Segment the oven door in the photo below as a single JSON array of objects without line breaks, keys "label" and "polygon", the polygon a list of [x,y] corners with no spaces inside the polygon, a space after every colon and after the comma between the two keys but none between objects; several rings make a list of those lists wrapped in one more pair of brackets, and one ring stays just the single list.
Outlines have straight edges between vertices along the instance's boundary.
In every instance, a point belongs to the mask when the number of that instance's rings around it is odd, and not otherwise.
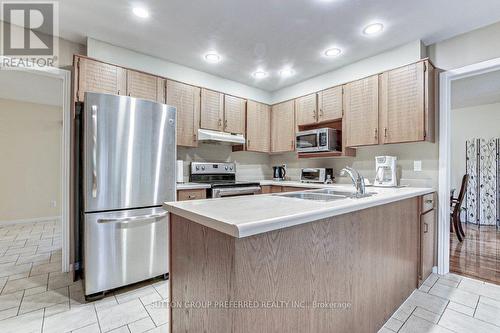
[{"label": "oven door", "polygon": [[319,147],[319,139],[318,132],[315,130],[311,130],[313,131],[308,131],[298,132],[296,136],[296,148],[297,152],[314,152],[318,151]]},{"label": "oven door", "polygon": [[233,187],[213,188],[212,191],[212,198],[218,198],[235,196],[250,195],[260,194],[261,192],[261,187],[259,186],[251,186],[247,187]]}]

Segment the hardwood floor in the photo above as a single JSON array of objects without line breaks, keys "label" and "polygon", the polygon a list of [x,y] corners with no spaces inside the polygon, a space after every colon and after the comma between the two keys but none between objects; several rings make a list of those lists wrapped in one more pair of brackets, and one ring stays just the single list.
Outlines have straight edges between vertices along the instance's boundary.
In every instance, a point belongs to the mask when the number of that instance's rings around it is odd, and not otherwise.
[{"label": "hardwood floor", "polygon": [[462,224],[467,237],[460,243],[455,234],[450,234],[450,271],[463,275],[480,279],[498,284],[500,284],[500,233],[495,226],[481,226],[479,229],[476,225],[466,224]]}]

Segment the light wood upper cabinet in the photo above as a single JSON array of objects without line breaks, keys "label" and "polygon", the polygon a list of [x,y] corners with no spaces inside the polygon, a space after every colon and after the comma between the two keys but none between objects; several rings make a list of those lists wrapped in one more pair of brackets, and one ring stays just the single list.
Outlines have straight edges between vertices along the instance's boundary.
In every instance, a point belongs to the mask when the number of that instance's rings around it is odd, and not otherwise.
[{"label": "light wood upper cabinet", "polygon": [[295,131],[294,100],[289,101],[273,105],[271,112],[271,153],[282,152],[290,152],[295,150]]},{"label": "light wood upper cabinet", "polygon": [[155,76],[132,70],[127,70],[127,95],[133,97],[151,100],[154,101],[158,101],[159,96],[158,92],[162,88],[157,86],[158,84],[158,78]]},{"label": "light wood upper cabinet", "polygon": [[377,75],[349,83],[344,86],[344,117],[345,125],[344,127],[345,143],[347,147],[352,147],[378,144],[379,140],[378,127],[379,116],[378,109],[378,75]]},{"label": "light wood upper cabinet", "polygon": [[75,96],[77,101],[84,101],[84,92],[108,93],[106,94],[125,95],[126,93],[126,69],[86,58],[79,57],[76,60],[78,80],[77,83],[78,84],[77,91]]},{"label": "light wood upper cabinet", "polygon": [[224,95],[224,131],[229,133],[240,134],[244,134],[245,130],[245,118],[246,100],[236,97],[228,95]]},{"label": "light wood upper cabinet", "polygon": [[197,137],[199,125],[200,109],[200,88],[174,81],[167,80],[167,91],[166,104],[176,107],[177,111],[177,145],[181,146],[194,147],[198,146]]},{"label": "light wood upper cabinet", "polygon": [[201,91],[201,128],[218,131],[223,131],[223,121],[224,95],[218,92],[202,88]]},{"label": "light wood upper cabinet", "polygon": [[246,137],[247,143],[246,148],[248,151],[265,152],[270,152],[270,136],[271,130],[270,126],[271,120],[271,115],[270,106],[250,100],[247,103],[247,128]]},{"label": "light wood upper cabinet", "polygon": [[418,63],[413,64],[385,72],[380,77],[380,126],[382,143],[395,143],[419,141],[423,141],[426,135],[425,122],[425,86],[424,73],[426,65],[423,61]]},{"label": "light wood upper cabinet", "polygon": [[340,119],[343,117],[343,95],[342,86],[338,86],[321,91],[318,94],[318,122],[322,122]]},{"label": "light wood upper cabinet", "polygon": [[318,119],[317,106],[316,93],[314,93],[295,99],[295,106],[296,122],[297,126],[311,124],[316,123]]}]

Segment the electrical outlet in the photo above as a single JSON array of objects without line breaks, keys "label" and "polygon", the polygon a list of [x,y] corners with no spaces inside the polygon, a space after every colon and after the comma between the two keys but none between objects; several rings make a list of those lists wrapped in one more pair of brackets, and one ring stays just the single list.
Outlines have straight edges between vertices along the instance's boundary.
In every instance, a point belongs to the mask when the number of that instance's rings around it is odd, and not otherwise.
[{"label": "electrical outlet", "polygon": [[422,161],[418,160],[415,160],[414,163],[414,171],[417,172],[421,172],[422,170]]}]

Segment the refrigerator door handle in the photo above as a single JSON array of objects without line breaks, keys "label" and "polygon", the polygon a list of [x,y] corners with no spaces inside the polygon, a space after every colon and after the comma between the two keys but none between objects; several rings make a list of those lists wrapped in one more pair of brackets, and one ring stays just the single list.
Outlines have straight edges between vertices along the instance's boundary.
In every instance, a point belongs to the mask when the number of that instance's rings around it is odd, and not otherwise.
[{"label": "refrigerator door handle", "polygon": [[168,215],[168,211],[163,213],[138,216],[119,218],[101,218],[97,220],[97,223],[114,223],[112,222],[123,224],[127,224],[136,221],[142,220],[151,219],[155,220],[163,218]]},{"label": "refrigerator door handle", "polygon": [[92,105],[91,109],[92,111],[92,125],[93,125],[92,129],[93,131],[92,136],[93,140],[92,163],[92,197],[95,198],[97,197],[97,105]]}]

